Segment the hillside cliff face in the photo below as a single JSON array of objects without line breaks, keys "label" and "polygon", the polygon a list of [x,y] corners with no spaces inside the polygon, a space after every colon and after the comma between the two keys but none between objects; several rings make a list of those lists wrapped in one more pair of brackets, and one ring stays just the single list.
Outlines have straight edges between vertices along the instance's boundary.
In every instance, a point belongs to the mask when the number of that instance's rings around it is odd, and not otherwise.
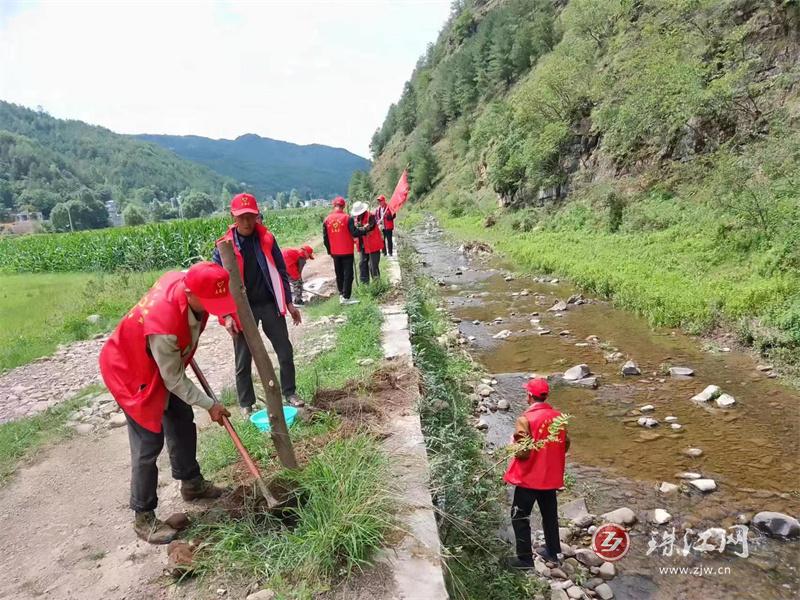
[{"label": "hillside cliff face", "polygon": [[[766,352],[783,353],[800,345],[800,123],[800,6],[796,1],[626,0],[512,0],[493,2],[473,0],[458,3],[437,41],[419,61],[397,104],[392,106],[371,142],[376,161],[371,175],[377,188],[390,187],[399,169],[409,163],[414,197],[469,234],[468,223],[488,217],[505,239],[512,232],[521,246],[531,245],[524,266],[561,271],[648,315],[655,324],[680,325],[703,332],[721,323],[731,325]],[[647,303],[633,300],[636,288],[653,297]]]}]

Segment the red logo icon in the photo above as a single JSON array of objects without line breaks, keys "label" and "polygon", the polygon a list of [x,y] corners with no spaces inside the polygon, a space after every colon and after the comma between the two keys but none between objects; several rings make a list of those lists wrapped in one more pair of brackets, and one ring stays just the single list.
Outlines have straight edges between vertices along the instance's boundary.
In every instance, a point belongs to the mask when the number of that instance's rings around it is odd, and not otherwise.
[{"label": "red logo icon", "polygon": [[611,562],[619,560],[627,553],[630,545],[630,539],[627,531],[619,525],[613,524],[604,524],[597,529],[593,535],[591,545],[591,549],[599,556],[605,560]]}]

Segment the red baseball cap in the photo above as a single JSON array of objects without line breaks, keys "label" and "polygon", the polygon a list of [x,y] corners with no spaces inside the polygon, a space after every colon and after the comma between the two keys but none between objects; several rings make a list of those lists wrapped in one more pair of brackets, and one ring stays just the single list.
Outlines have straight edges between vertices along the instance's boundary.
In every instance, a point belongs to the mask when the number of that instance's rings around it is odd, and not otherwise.
[{"label": "red baseball cap", "polygon": [[184,280],[186,289],[198,298],[206,311],[217,316],[224,316],[237,313],[237,308],[235,302],[229,291],[229,273],[221,266],[212,262],[204,261],[192,265],[186,273]]},{"label": "red baseball cap", "polygon": [[340,196],[336,196],[332,202],[333,206],[338,206],[343,207],[347,204],[344,198]]},{"label": "red baseball cap", "polygon": [[253,195],[246,193],[241,193],[233,197],[231,201],[231,212],[235,217],[243,214],[253,214],[258,215],[259,211],[256,199]]},{"label": "red baseball cap", "polygon": [[303,245],[301,249],[305,252],[308,258],[313,260],[314,258],[313,254],[313,250],[310,246],[306,245]]},{"label": "red baseball cap", "polygon": [[378,201],[381,202],[386,202],[386,197],[383,195],[379,195],[377,198]]},{"label": "red baseball cap", "polygon": [[546,379],[542,378],[534,378],[536,379],[531,379],[526,382],[523,387],[527,390],[528,393],[535,397],[540,398],[547,396],[549,393],[549,385]]}]

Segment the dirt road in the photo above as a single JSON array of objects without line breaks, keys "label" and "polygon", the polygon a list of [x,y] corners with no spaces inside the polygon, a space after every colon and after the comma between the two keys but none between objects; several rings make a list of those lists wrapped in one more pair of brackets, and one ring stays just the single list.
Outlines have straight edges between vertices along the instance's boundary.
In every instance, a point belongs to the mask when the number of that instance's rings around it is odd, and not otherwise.
[{"label": "dirt road", "polygon": [[[166,586],[162,573],[166,560],[165,548],[138,541],[132,530],[132,513],[128,507],[129,473],[130,468],[127,429],[123,427],[96,435],[78,436],[62,444],[46,449],[28,466],[22,468],[0,492],[0,518],[4,526],[0,539],[0,554],[3,558],[4,572],[0,582],[0,598],[17,599],[49,598],[58,599],[156,599],[182,597],[182,593]],[[222,328],[213,322],[202,336],[197,359],[215,390],[234,385],[234,366],[231,339]],[[165,452],[160,458],[159,516],[187,508],[170,476],[167,457]],[[305,279],[332,278],[332,264],[326,256],[309,262],[304,272]],[[37,362],[37,373],[47,373],[52,378],[61,377],[59,358]],[[309,324],[289,328],[295,346],[299,345]],[[85,371],[96,370],[96,354],[83,353]],[[209,425],[205,410],[197,418],[199,426]]]}]

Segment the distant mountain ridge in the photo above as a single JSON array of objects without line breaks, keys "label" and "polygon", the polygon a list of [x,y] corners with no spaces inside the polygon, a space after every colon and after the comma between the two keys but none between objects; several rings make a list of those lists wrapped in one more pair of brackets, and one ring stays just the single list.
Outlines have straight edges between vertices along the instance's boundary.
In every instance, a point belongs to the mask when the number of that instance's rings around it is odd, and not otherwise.
[{"label": "distant mountain ridge", "polygon": [[135,137],[141,140],[151,142],[171,151],[181,157],[204,165],[222,175],[234,178],[259,196],[271,195],[296,189],[301,196],[328,197],[338,194],[345,194],[351,176],[355,170],[370,170],[371,162],[342,148],[336,148],[319,144],[301,145],[262,137],[255,134],[242,135],[233,140],[223,139],[217,140],[194,135],[186,136],[143,134]]}]

